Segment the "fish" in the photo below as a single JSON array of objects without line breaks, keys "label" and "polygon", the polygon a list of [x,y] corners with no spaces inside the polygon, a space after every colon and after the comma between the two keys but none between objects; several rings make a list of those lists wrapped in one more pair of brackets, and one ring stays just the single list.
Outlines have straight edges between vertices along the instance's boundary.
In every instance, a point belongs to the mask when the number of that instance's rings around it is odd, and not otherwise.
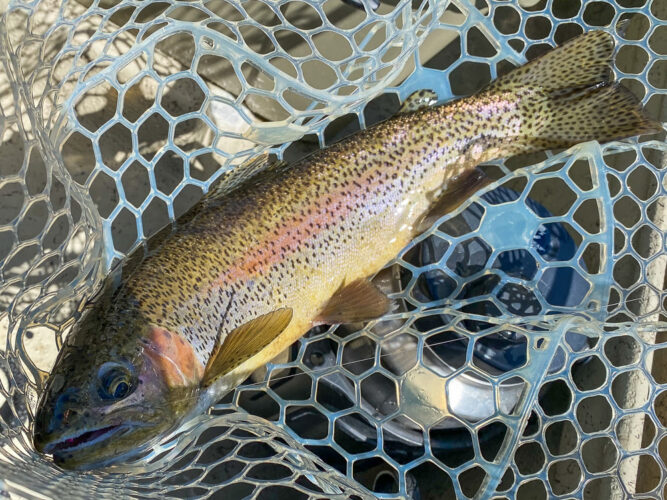
[{"label": "fish", "polygon": [[391,300],[369,280],[413,239],[488,183],[477,167],[482,162],[524,153],[567,147],[586,141],[604,142],[661,131],[661,125],[647,117],[636,98],[624,87],[611,81],[614,38],[605,31],[590,31],[497,79],[473,96],[438,105],[435,93],[426,89],[411,96],[395,116],[289,165],[260,158],[247,167],[254,175],[221,182],[177,222],[134,269],[113,286],[107,285],[85,310],[67,337],[41,393],[33,424],[33,442],[37,451],[52,456],[56,465],[70,470],[102,467],[127,458],[206,409],[317,325],[366,322],[380,317],[391,309]]}]

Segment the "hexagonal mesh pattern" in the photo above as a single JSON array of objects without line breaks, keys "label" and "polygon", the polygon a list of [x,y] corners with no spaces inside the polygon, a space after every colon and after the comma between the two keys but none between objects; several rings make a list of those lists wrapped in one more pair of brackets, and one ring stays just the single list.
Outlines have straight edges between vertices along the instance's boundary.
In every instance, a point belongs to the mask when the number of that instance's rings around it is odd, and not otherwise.
[{"label": "hexagonal mesh pattern", "polygon": [[[243,160],[267,150],[290,160],[391,115],[412,91],[431,87],[442,101],[473,92],[501,73],[590,28],[612,30],[618,42],[616,76],[640,98],[650,114],[664,121],[666,10],[659,0],[600,2],[568,0],[390,2],[360,9],[337,0],[146,2],[142,1],[12,1],[0,24],[0,148],[4,153],[0,172],[0,335],[7,334],[0,351],[0,486],[9,492],[54,495],[64,487],[78,494],[204,497],[214,488],[233,498],[329,497],[516,498],[661,498],[665,488],[667,409],[663,314],[667,308],[665,230],[667,190],[664,134],[605,145],[586,143],[564,152],[515,158],[482,166],[495,182],[412,243],[374,279],[397,303],[394,312],[361,328],[347,326],[313,331],[204,416],[188,424],[138,461],[103,473],[63,473],[31,449],[29,427],[38,391],[84,298],[89,297],[111,266],[188,208],[222,175],[240,172]],[[628,17],[632,21],[620,30],[613,27]]]}]

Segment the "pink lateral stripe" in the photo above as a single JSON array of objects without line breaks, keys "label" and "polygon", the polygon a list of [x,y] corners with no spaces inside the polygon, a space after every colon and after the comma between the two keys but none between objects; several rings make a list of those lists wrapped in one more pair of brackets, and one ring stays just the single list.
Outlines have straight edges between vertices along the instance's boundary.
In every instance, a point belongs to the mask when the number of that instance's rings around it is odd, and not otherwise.
[{"label": "pink lateral stripe", "polygon": [[[288,255],[296,253],[306,241],[315,239],[326,227],[327,223],[333,223],[341,217],[345,217],[354,210],[352,203],[340,203],[350,197],[349,192],[342,189],[330,195],[331,201],[328,206],[320,207],[311,214],[301,218],[294,217],[292,221],[279,229],[278,234],[272,233],[269,238],[263,241],[235,266],[227,270],[209,285],[208,290],[219,287],[230,282],[261,274],[277,262],[288,258]],[[372,183],[374,175],[372,169],[367,175],[359,179],[358,183]]]}]

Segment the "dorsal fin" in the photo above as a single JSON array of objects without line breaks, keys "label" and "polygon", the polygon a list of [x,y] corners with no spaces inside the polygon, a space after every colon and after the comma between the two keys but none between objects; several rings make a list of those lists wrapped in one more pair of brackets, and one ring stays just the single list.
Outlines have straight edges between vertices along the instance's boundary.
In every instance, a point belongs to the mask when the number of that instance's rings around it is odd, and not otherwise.
[{"label": "dorsal fin", "polygon": [[292,308],[281,308],[256,318],[240,326],[228,334],[222,343],[215,347],[207,363],[201,383],[202,388],[210,385],[220,377],[228,373],[263,350],[285,330],[291,321],[293,313]]},{"label": "dorsal fin", "polygon": [[270,154],[264,153],[258,156],[230,169],[222,174],[215,182],[201,200],[213,200],[224,196],[252,177],[261,172],[266,170],[280,168],[286,163],[272,159]]},{"label": "dorsal fin", "polygon": [[411,93],[406,99],[396,114],[403,114],[417,111],[421,109],[435,105],[439,99],[437,95],[433,90],[424,89]]}]

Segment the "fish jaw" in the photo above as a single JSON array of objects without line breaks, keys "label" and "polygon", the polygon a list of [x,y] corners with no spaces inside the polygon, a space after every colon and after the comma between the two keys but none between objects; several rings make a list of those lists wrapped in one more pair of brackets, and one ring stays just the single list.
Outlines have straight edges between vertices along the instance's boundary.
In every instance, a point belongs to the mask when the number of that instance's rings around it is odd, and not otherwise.
[{"label": "fish jaw", "polygon": [[56,427],[48,433],[36,428],[33,436],[33,443],[37,451],[52,456],[55,464],[65,469],[84,470],[106,466],[137,454],[183,421],[180,414],[172,412],[172,406],[168,405],[163,411],[155,412],[151,415],[141,413],[141,409],[129,408],[125,411],[108,415],[102,410],[88,411],[86,417],[81,417],[71,425]]},{"label": "fish jaw", "polygon": [[118,460],[131,452],[135,453],[143,449],[143,445],[162,433],[169,423],[170,408],[159,409],[153,412],[143,411],[145,404],[141,401],[128,401],[125,407],[96,405],[92,407],[82,390],[63,405],[58,405],[44,404],[40,406],[34,422],[33,443],[37,451],[52,456],[55,463],[64,469],[84,469],[98,467]]},{"label": "fish jaw", "polygon": [[[130,424],[120,424],[115,426],[111,426],[83,432],[67,438],[62,438],[58,441],[53,441],[45,445],[42,452],[52,455],[54,463],[61,468],[71,470],[88,470],[107,466],[139,454],[148,447],[155,437],[161,435],[163,431],[153,432],[143,427],[136,427]],[[139,429],[141,434],[137,435]]]},{"label": "fish jaw", "polygon": [[[136,445],[148,441],[150,436],[161,433],[158,422],[143,422],[130,418],[128,411],[107,415],[99,407],[75,413],[63,422],[53,418],[48,413],[38,414],[33,435],[33,444],[38,452],[51,455],[56,464],[65,469],[83,469],[100,466],[116,460],[130,450],[137,451],[142,447]],[[48,412],[48,407],[40,410],[40,412]]]},{"label": "fish jaw", "polygon": [[45,440],[39,438],[34,440],[35,447],[39,452],[56,456],[63,452],[69,452],[82,449],[99,443],[111,437],[115,434],[128,427],[121,424],[115,424],[91,430],[81,430],[66,436],[60,436]]}]

